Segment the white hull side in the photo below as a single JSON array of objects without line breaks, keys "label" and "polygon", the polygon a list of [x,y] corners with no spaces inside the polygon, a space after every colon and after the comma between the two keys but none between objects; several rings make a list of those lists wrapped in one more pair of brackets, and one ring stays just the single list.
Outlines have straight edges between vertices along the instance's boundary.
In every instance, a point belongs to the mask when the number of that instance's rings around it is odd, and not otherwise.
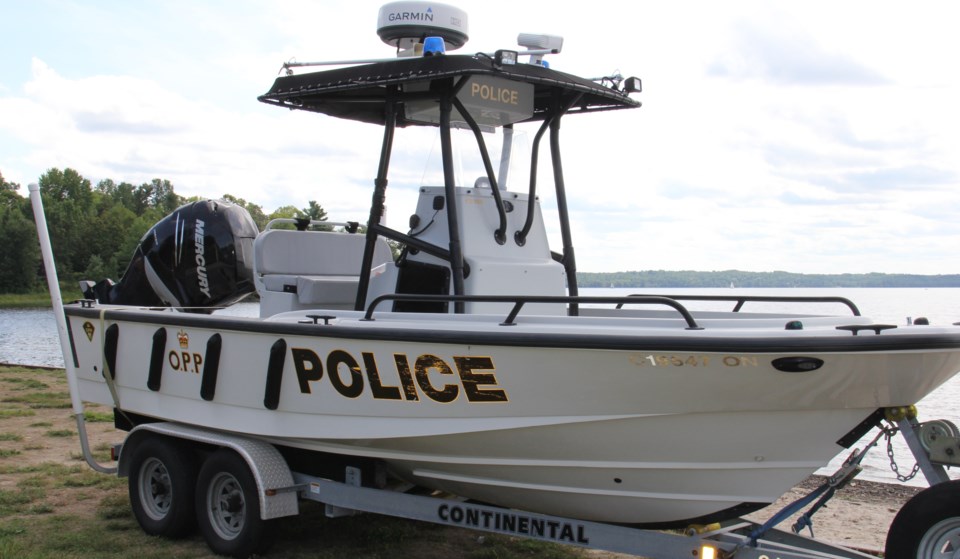
[{"label": "white hull side", "polygon": [[333,452],[385,458],[400,476],[422,485],[512,507],[601,521],[628,523],[658,523],[696,518],[745,503],[770,503],[842,450],[834,442],[873,410],[845,410],[841,411],[717,413],[641,416],[432,437],[342,442],[332,441],[284,441],[289,444]]},{"label": "white hull side", "polygon": [[[879,406],[912,404],[960,369],[960,352],[947,350],[818,354],[826,364],[816,371],[784,374],[769,365],[782,354],[572,349],[328,337],[296,331],[276,334],[218,329],[212,318],[209,327],[185,327],[121,321],[116,362],[116,390],[122,409],[148,416],[260,437],[279,444],[386,460],[399,475],[418,483],[491,503],[586,519],[628,523],[666,522],[703,516],[747,502],[770,502],[843,450],[835,443]],[[102,332],[111,322],[92,324],[95,334],[83,336],[88,319],[71,317],[83,399],[113,406],[113,399],[103,377]],[[205,368],[186,366],[182,354],[201,355],[214,333],[223,337],[215,393],[209,401],[200,398]],[[286,346],[276,410],[265,407],[265,387],[272,349],[281,338]],[[159,391],[147,389],[153,335],[162,327],[168,331]],[[324,372],[298,370],[294,350],[315,355]],[[422,356],[430,356],[431,365],[403,380],[401,360],[413,370]],[[355,367],[334,360],[339,388],[331,381],[330,358],[352,356]],[[462,375],[459,357],[478,358],[476,369]],[[177,341],[181,332],[189,339],[183,348]]]}]

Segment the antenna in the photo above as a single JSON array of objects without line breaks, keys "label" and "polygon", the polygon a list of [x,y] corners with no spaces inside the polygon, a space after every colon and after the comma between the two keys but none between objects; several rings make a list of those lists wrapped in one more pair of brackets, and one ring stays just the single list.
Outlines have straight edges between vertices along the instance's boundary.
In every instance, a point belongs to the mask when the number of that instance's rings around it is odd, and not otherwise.
[{"label": "antenna", "polygon": [[530,58],[529,63],[533,64],[542,65],[543,57],[546,54],[556,54],[561,51],[563,43],[563,37],[554,35],[522,33],[518,35],[517,41],[520,46],[525,47],[530,50],[527,52],[520,52],[519,55],[530,54]]}]

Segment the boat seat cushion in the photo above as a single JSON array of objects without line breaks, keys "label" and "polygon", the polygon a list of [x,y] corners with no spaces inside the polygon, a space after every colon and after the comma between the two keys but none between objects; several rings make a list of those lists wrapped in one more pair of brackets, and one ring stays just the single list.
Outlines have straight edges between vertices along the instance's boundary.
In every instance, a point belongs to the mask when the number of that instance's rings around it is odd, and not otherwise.
[{"label": "boat seat cushion", "polygon": [[[267,292],[295,293],[300,304],[343,304],[352,303],[356,296],[365,241],[364,235],[330,232],[278,230],[267,230],[259,236],[254,244],[255,271],[262,284],[262,289]],[[373,267],[392,261],[392,252],[384,239],[378,239],[374,254]]]},{"label": "boat seat cushion", "polygon": [[[269,230],[259,235],[254,245],[256,272],[261,275],[275,274],[296,275],[359,275],[365,241],[364,235],[343,233],[311,231]],[[383,255],[378,244],[377,256]],[[391,254],[387,245],[387,255]]]},{"label": "boat seat cushion", "polygon": [[299,276],[296,281],[297,291],[297,296],[301,304],[340,304],[353,303],[356,297],[359,282],[359,278],[354,276]]}]

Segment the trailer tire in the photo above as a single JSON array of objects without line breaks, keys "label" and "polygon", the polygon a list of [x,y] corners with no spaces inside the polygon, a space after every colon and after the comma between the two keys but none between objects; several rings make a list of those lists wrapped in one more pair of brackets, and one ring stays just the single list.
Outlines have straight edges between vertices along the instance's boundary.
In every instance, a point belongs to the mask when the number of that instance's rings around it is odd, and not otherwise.
[{"label": "trailer tire", "polygon": [[200,530],[210,549],[216,553],[245,559],[251,555],[262,553],[272,544],[272,536],[267,528],[268,522],[260,517],[260,499],[257,484],[248,466],[241,456],[232,450],[221,449],[207,458],[200,470],[196,488],[196,514]]},{"label": "trailer tire", "polygon": [[172,440],[157,435],[142,439],[133,450],[128,481],[129,496],[133,513],[141,527],[148,534],[171,538],[177,538],[189,535],[196,526],[194,512],[194,493],[197,470],[196,459],[190,450]]},{"label": "trailer tire", "polygon": [[953,557],[960,547],[960,480],[941,483],[926,489],[911,498],[897,514],[888,532],[885,549],[885,557],[909,559],[941,559]]}]

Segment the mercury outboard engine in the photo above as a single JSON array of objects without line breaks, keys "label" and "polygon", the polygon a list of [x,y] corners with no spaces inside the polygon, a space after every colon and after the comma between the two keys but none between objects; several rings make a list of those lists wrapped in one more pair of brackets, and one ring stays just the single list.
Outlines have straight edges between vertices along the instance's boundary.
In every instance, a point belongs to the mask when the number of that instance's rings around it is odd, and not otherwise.
[{"label": "mercury outboard engine", "polygon": [[80,283],[85,297],[106,304],[179,307],[188,312],[210,313],[212,309],[206,308],[233,304],[254,291],[252,265],[254,240],[259,232],[247,209],[221,200],[207,200],[185,204],[157,223],[142,237],[131,261],[119,283],[106,279],[94,284],[88,281]]}]

